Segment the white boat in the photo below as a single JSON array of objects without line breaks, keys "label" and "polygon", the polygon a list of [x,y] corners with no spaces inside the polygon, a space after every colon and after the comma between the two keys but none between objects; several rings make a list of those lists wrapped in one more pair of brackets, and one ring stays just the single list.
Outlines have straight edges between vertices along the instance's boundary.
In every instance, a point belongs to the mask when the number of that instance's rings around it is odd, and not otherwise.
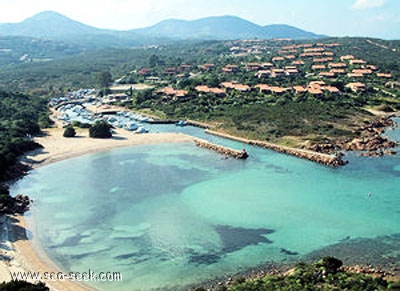
[{"label": "white boat", "polygon": [[176,126],[186,126],[187,124],[187,122],[182,120],[179,120],[176,124]]},{"label": "white boat", "polygon": [[139,128],[137,124],[133,122],[127,124],[123,127],[126,129],[132,131],[138,130]]},{"label": "white boat", "polygon": [[148,130],[143,127],[138,127],[138,129],[134,132],[140,134],[144,133],[148,133]]}]

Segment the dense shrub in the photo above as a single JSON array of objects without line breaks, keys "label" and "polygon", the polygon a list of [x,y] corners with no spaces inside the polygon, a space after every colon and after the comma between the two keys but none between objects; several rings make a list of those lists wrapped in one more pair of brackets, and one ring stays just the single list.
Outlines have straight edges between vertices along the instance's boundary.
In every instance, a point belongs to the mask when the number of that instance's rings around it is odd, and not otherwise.
[{"label": "dense shrub", "polygon": [[76,136],[76,132],[73,126],[67,126],[64,131],[63,136],[66,137],[74,137]]},{"label": "dense shrub", "polygon": [[111,128],[112,128],[111,125],[104,121],[97,121],[96,123],[89,128],[89,136],[93,138],[108,138],[112,137]]}]

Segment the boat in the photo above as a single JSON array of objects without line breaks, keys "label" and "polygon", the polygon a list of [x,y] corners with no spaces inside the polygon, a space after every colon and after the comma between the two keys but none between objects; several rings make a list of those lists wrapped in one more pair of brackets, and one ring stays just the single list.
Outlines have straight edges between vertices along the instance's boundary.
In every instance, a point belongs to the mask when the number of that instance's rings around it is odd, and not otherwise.
[{"label": "boat", "polygon": [[180,120],[174,125],[179,126],[186,126],[187,124],[187,122],[182,120]]},{"label": "boat", "polygon": [[128,130],[133,131],[138,130],[138,128],[139,128],[137,124],[133,122],[125,124],[124,128]]},{"label": "boat", "polygon": [[144,133],[148,133],[148,130],[143,127],[138,127],[138,129],[134,132],[136,133],[140,133],[138,134]]}]

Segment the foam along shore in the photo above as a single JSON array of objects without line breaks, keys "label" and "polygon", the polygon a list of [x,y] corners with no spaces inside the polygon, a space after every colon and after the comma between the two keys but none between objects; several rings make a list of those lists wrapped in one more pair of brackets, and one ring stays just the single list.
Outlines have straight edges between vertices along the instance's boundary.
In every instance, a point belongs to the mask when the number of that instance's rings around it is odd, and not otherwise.
[{"label": "foam along shore", "polygon": [[340,166],[346,164],[346,162],[342,160],[340,156],[326,154],[302,149],[298,149],[279,145],[263,141],[246,139],[223,133],[206,129],[205,131],[206,133],[225,138],[241,142],[246,144],[253,145],[273,150],[282,153],[294,156],[305,159],[325,165],[332,166]]}]

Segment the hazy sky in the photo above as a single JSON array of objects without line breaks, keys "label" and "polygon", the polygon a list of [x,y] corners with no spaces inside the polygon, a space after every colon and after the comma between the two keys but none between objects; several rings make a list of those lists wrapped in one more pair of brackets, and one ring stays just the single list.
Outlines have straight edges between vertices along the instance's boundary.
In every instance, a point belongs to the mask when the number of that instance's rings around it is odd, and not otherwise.
[{"label": "hazy sky", "polygon": [[276,24],[289,24],[312,32],[334,36],[369,36],[390,39],[400,39],[400,0],[395,0],[0,0],[0,23],[11,22],[19,22],[41,11],[50,10],[58,12],[83,23],[101,28],[119,29],[124,30],[144,27],[152,25],[164,19],[173,18],[189,20],[196,19],[208,16],[235,15],[261,25]]}]

